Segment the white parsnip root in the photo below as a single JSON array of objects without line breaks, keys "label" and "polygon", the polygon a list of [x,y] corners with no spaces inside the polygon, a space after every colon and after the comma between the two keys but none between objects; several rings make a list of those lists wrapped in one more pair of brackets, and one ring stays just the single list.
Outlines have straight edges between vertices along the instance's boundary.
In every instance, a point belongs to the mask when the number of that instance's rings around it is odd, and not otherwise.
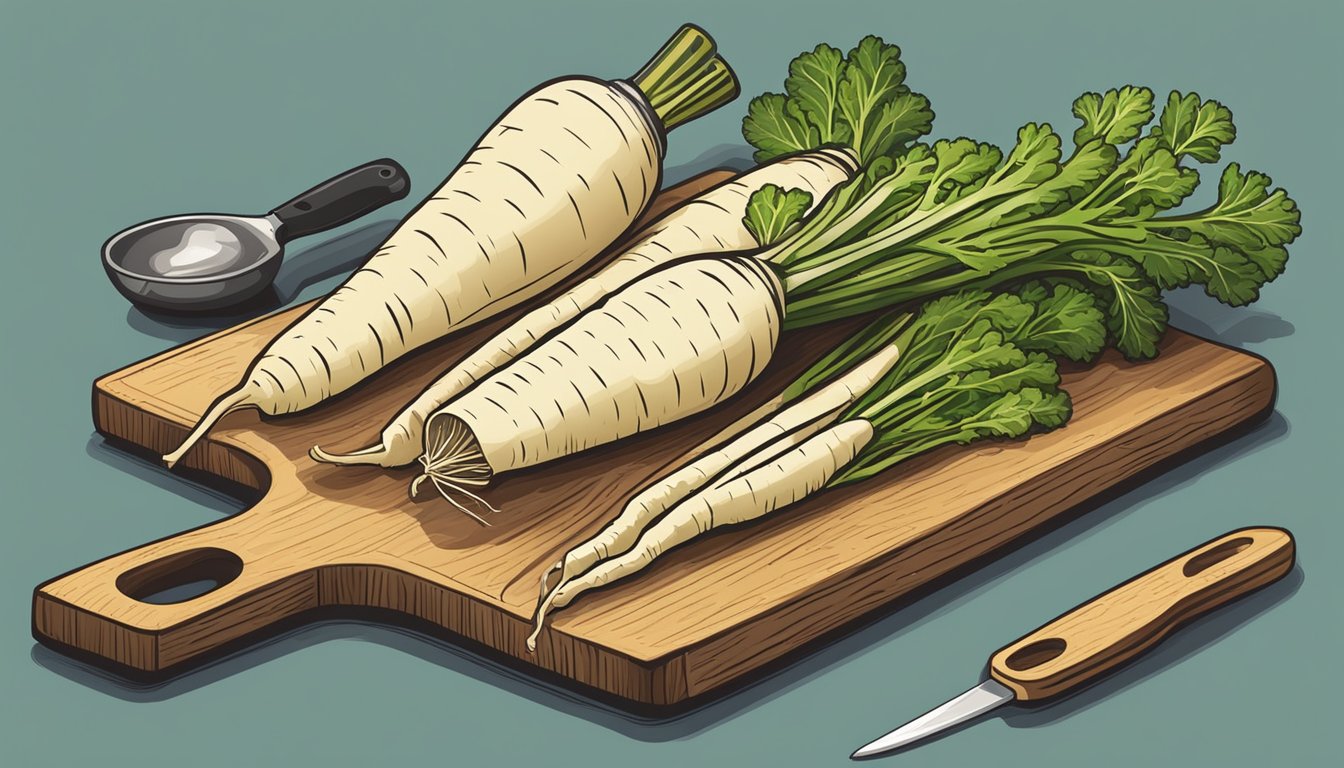
[{"label": "white parsnip root", "polygon": [[[583,593],[630,576],[644,569],[663,553],[706,532],[755,520],[802,499],[819,490],[866,446],[874,435],[873,425],[864,419],[852,419],[818,432],[758,466],[705,487],[672,509],[641,533],[634,546],[621,555],[601,561],[580,577],[563,584],[554,593],[551,607],[558,609],[566,606]],[[528,640],[528,649],[535,649],[537,633]],[[538,633],[545,615],[537,618]]]},{"label": "white parsnip root", "polygon": [[347,281],[273,340],[252,364],[237,387],[220,397],[177,449],[163,457],[172,466],[228,412],[249,406],[271,416],[304,410],[346,390],[418,347],[509,309],[549,289],[600,254],[636,221],[660,185],[666,130],[733,98],[737,83],[703,31],[688,25],[630,82],[571,77],[554,80],[524,96],[505,112],[437,190],[403,220],[383,245]]},{"label": "white parsnip root", "polygon": [[[710,439],[693,459],[637,493],[600,533],[570,550],[542,576],[542,594],[535,619],[539,628],[561,588],[603,559],[626,552],[653,520],[708,484],[736,476],[794,446],[833,424],[834,420],[893,367],[901,355],[896,345],[888,345],[856,367],[784,408],[782,397],[775,397]],[[545,586],[558,570],[559,577],[549,592]]]},{"label": "white parsnip root", "polygon": [[755,519],[823,488],[859,481],[939,447],[991,438],[1009,439],[1064,425],[1072,410],[1052,355],[1080,361],[1095,358],[1105,346],[1106,323],[1093,298],[1078,286],[1027,284],[1015,295],[968,290],[932,301],[916,315],[892,312],[877,318],[798,377],[781,396],[797,401],[745,431],[739,430],[720,445],[641,491],[601,533],[571,549],[546,575],[561,571],[561,579],[551,588],[543,577],[529,650],[534,650],[548,613],[571,603],[578,595],[641,571],[666,550],[715,529]]},{"label": "white parsnip root", "polygon": [[548,303],[531,310],[473,351],[435,381],[386,425],[377,444],[340,455],[315,446],[310,453],[317,460],[338,464],[374,464],[390,467],[412,463],[427,450],[423,443],[424,422],[434,412],[478,382],[534,347],[541,339],[571,321],[629,283],[665,265],[700,254],[731,253],[755,248],[758,244],[743,223],[747,201],[755,190],[767,184],[803,189],[813,196],[813,206],[852,174],[857,166],[850,151],[835,149],[822,149],[776,160],[719,185],[679,205],[646,228],[628,248],[605,267]]},{"label": "white parsnip root", "polygon": [[[892,263],[874,261],[863,238],[868,229],[895,226],[893,214],[861,205],[875,195],[896,197],[903,205],[918,207],[925,196],[905,194],[893,177],[921,173],[930,165],[931,149],[920,146],[911,165],[901,159],[910,141],[927,132],[932,115],[925,99],[904,88],[898,49],[868,37],[840,68],[852,67],[845,83],[864,82],[866,68],[876,65],[884,73],[857,105],[842,89],[819,87],[806,106],[777,94],[767,94],[754,101],[743,131],[757,147],[759,160],[838,144],[853,158],[869,162],[862,176],[852,176],[818,202],[808,190],[787,183],[763,183],[747,198],[742,225],[759,247],[728,262],[755,261],[783,291],[761,292],[756,285],[734,293],[722,311],[696,305],[690,292],[664,299],[667,319],[710,315],[713,322],[685,331],[681,343],[658,350],[658,357],[684,359],[661,363],[656,371],[645,366],[644,337],[608,325],[585,341],[568,336],[606,306],[644,307],[649,297],[634,296],[641,284],[630,283],[559,330],[521,357],[476,383],[457,381],[450,388],[468,387],[427,418],[425,445],[456,445],[461,449],[426,457],[426,473],[450,491],[455,475],[488,466],[492,475],[570,455],[689,415],[726,399],[731,391],[687,402],[685,375],[717,355],[732,372],[757,368],[757,358],[741,357],[744,347],[733,347],[743,325],[766,316],[786,329],[834,321],[900,303],[898,294],[869,289],[877,278],[900,270]],[[568,352],[568,375],[547,371],[547,387],[526,386],[527,397],[497,391],[530,365],[547,369],[541,346],[562,339],[583,352]],[[588,403],[593,378],[633,367],[642,370],[638,386],[615,385],[616,396],[647,395],[639,404],[622,400],[619,413]],[[719,251],[664,267],[667,272],[725,260]],[[793,95],[816,70],[803,63],[785,87]],[[809,129],[799,111],[825,113],[825,128]],[[804,130],[781,143],[772,130],[793,131],[795,124]],[[828,237],[833,224],[853,224],[841,232],[849,239]],[[758,301],[778,303],[778,311],[762,315]],[[817,54],[834,70],[834,56],[819,48]],[[760,339],[768,330],[760,326],[747,335]],[[628,350],[627,338],[639,340],[641,349]],[[749,383],[734,376],[734,392]],[[722,293],[712,286],[706,295],[718,300]],[[659,401],[659,395],[672,398],[672,408]],[[634,417],[636,405],[651,417]],[[568,393],[580,393],[582,402],[575,403]]]},{"label": "white parsnip root", "polygon": [[492,476],[552,460],[614,441],[699,412],[729,398],[756,378],[772,357],[780,330],[779,281],[769,267],[748,256],[681,262],[648,275],[622,290],[431,416],[426,425],[426,445],[454,446],[454,450],[426,456],[426,472],[448,488],[466,478],[477,479],[484,467]]}]

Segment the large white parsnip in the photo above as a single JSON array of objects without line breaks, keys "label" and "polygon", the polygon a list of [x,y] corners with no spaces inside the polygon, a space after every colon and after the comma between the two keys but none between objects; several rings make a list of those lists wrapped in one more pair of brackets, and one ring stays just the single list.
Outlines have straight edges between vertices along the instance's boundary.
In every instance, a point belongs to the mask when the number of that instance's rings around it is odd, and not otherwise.
[{"label": "large white parsnip", "polygon": [[702,411],[734,395],[758,376],[772,358],[782,324],[781,284],[769,266],[749,256],[690,260],[671,265],[632,283],[432,415],[426,424],[426,475],[442,486],[482,485],[496,475],[549,461],[614,441]]},{"label": "large white parsnip", "polygon": [[703,31],[687,26],[632,83],[572,77],[551,81],[518,100],[487,132],[442,185],[405,219],[373,256],[342,285],[273,340],[249,368],[239,386],[216,401],[180,447],[164,458],[172,465],[227,412],[249,406],[271,416],[304,410],[348,389],[417,347],[518,305],[559,282],[607,248],[639,217],[660,184],[665,129],[717,106],[736,94],[736,83]]},{"label": "large white parsnip", "polygon": [[311,453],[318,460],[341,464],[375,464],[391,467],[412,463],[423,453],[423,426],[428,416],[476,383],[533,347],[538,341],[631,282],[664,265],[699,254],[729,254],[758,247],[756,241],[743,223],[748,199],[755,190],[767,184],[808,191],[815,205],[854,172],[856,165],[851,154],[845,150],[823,149],[776,160],[714,187],[681,204],[648,226],[627,249],[596,273],[554,299],[524,314],[516,321],[477,348],[441,376],[389,422],[376,445],[339,455],[316,447]]}]

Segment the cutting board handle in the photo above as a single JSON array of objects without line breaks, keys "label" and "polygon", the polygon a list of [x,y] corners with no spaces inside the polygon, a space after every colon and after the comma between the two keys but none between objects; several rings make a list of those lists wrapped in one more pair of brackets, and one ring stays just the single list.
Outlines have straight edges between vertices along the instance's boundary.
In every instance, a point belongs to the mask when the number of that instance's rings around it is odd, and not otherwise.
[{"label": "cutting board handle", "polygon": [[317,571],[294,556],[293,547],[256,534],[259,506],[233,517],[117,554],[40,584],[34,591],[33,632],[38,638],[102,657],[137,672],[158,673],[238,638],[318,605]]},{"label": "cutting board handle", "polygon": [[1185,553],[1077,607],[994,654],[990,663],[990,676],[1013,690],[1021,701],[1045,699],[1091,681],[1165,638],[1171,631],[1188,621],[1277,580],[1293,569],[1296,548],[1288,530],[1266,527],[1235,530]]}]

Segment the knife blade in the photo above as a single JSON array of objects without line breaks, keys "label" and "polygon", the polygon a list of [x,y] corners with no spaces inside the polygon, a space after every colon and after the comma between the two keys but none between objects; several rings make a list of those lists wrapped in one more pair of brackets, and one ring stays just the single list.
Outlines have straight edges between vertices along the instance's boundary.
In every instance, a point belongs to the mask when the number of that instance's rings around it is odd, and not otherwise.
[{"label": "knife blade", "polygon": [[1160,642],[1176,628],[1201,615],[1282,578],[1291,571],[1295,558],[1295,543],[1288,530],[1271,527],[1239,529],[1202,544],[1074,608],[991,655],[989,666],[990,679],[858,749],[850,758],[861,759],[887,754],[977,717],[1010,701],[1037,702],[1069,692],[1092,682]]}]

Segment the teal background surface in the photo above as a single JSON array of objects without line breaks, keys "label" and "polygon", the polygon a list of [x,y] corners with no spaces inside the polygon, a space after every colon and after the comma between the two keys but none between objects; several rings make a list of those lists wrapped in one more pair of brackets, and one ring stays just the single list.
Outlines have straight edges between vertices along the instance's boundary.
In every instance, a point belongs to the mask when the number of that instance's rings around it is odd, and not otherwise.
[{"label": "teal background surface", "polygon": [[[1335,748],[1341,677],[1341,498],[1339,293],[1341,273],[1340,14],[1331,2],[827,2],[525,3],[511,2],[2,2],[0,6],[0,230],[3,234],[0,474],[0,761],[12,766],[119,765],[715,765],[840,766],[856,746],[974,684],[990,652],[1076,603],[1199,542],[1244,524],[1283,524],[1298,536],[1300,568],[1285,581],[1200,623],[1098,687],[1044,710],[1009,710],[889,761],[904,766],[1324,765]],[[343,230],[294,244],[280,299],[312,298],[335,284],[318,263],[350,264],[443,176],[498,112],[534,84],[564,72],[625,76],[684,20],[710,29],[750,95],[781,86],[789,58],[822,40],[844,47],[873,31],[903,46],[912,86],[933,98],[937,136],[967,135],[1003,143],[1028,119],[1073,127],[1068,105],[1078,93],[1131,82],[1216,96],[1235,110],[1240,137],[1223,158],[1271,173],[1301,204],[1306,232],[1293,247],[1288,271],[1253,308],[1233,311],[1189,291],[1173,297],[1173,324],[1269,357],[1282,386],[1275,415],[1253,432],[1175,469],[722,701],[674,722],[643,724],[529,682],[441,643],[353,623],[318,626],[153,690],[120,686],[33,644],[28,623],[32,586],[77,565],[237,511],[239,504],[102,445],[90,428],[89,387],[94,377],[213,329],[209,322],[163,322],[132,310],[104,279],[97,250],[107,235],[136,220],[190,210],[261,211],[343,168],[384,155],[397,158],[413,176],[412,198]],[[748,157],[737,130],[746,99],[672,134],[670,177]]]}]

